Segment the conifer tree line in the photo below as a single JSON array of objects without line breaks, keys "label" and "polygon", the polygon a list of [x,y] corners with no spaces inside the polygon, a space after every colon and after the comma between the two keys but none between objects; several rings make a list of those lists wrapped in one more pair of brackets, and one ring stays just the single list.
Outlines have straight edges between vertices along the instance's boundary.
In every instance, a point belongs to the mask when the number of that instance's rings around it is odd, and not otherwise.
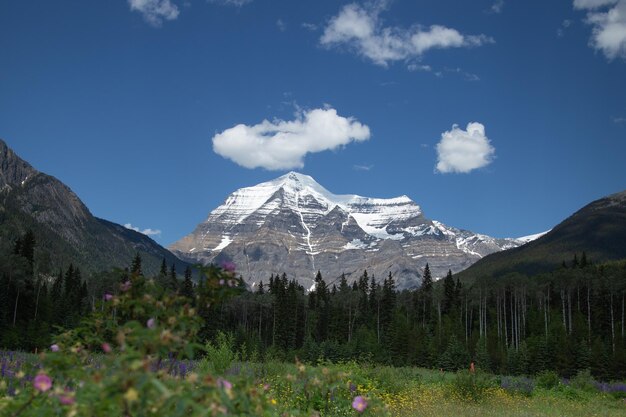
[{"label": "conifer tree line", "polygon": [[477,279],[471,284],[462,284],[450,271],[442,281],[434,283],[428,265],[423,272],[423,285],[417,290],[397,291],[393,276],[389,275],[381,281],[365,272],[350,285],[345,276],[329,286],[319,271],[316,276],[314,290],[307,293],[302,285],[282,275],[271,275],[266,283],[229,301],[228,305],[215,306],[212,318],[218,325],[213,328],[232,332],[242,351],[268,355],[287,360],[294,358],[314,362],[322,358],[337,361],[354,359],[401,366],[417,366],[448,370],[466,369],[471,362],[487,371],[506,374],[528,375],[551,369],[566,377],[574,376],[579,370],[589,369],[596,377],[606,380],[626,378],[626,334],[625,329],[626,261],[591,266],[583,253],[580,262],[576,256],[574,261],[551,273],[528,277],[515,273],[495,279]]},{"label": "conifer tree line", "polygon": [[[191,269],[187,268],[181,280],[177,275],[175,265],[169,265],[163,260],[159,273],[152,278],[165,290],[187,296],[204,320],[200,341],[212,340],[220,332],[231,332],[243,359],[256,360],[273,358],[291,361],[296,357],[313,363],[321,359],[365,361],[402,366],[408,365],[448,370],[467,368],[472,361],[481,369],[504,374],[535,374],[544,370],[553,370],[566,377],[588,368],[598,379],[626,379],[626,261],[592,265],[583,254],[552,273],[530,276],[513,273],[497,278],[480,278],[462,283],[450,272],[439,282],[434,282],[427,264],[420,289],[397,291],[394,277],[390,274],[381,280],[365,271],[351,283],[345,275],[327,283],[320,271],[314,278],[314,289],[308,292],[301,284],[283,274],[274,274],[251,289],[243,287],[241,278],[218,283],[225,288],[238,287],[240,294],[222,303],[205,303],[202,298],[209,290],[203,281],[194,284]],[[53,274],[39,271],[34,256],[36,237],[28,231],[16,241],[8,254],[2,255],[0,265],[0,348],[31,350],[47,346],[56,326],[73,327],[82,316],[97,307],[104,294],[119,292],[120,285],[134,275],[143,276],[141,258],[137,253],[129,268],[95,274],[85,281],[78,266],[72,265]]]}]

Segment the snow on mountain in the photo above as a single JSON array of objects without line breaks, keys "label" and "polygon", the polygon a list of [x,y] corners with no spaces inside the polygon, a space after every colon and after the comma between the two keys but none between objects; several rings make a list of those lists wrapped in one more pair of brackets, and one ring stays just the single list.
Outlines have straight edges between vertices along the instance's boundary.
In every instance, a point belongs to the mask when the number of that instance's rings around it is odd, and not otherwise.
[{"label": "snow on mountain", "polygon": [[250,187],[241,188],[230,195],[222,205],[211,211],[206,221],[199,224],[194,232],[172,245],[171,249],[184,259],[196,262],[216,262],[228,260],[240,265],[239,271],[250,283],[269,278],[269,274],[285,272],[309,286],[317,270],[334,279],[343,273],[355,280],[366,268],[369,273],[381,278],[392,272],[400,288],[418,285],[424,265],[428,262],[435,277],[446,273],[449,269],[458,272],[489,253],[521,245],[523,241],[512,239],[498,239],[449,226],[427,219],[418,205],[407,196],[385,199],[333,194],[308,175],[291,172],[273,180]]}]

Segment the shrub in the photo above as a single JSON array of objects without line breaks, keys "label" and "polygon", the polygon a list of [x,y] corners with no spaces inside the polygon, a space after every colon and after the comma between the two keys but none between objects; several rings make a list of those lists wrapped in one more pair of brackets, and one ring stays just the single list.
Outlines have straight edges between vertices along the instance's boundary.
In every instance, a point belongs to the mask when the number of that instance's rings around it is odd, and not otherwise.
[{"label": "shrub", "polygon": [[559,376],[556,372],[552,371],[543,371],[537,376],[536,381],[537,386],[544,389],[549,390],[556,388],[560,385],[560,380]]},{"label": "shrub", "polygon": [[482,400],[488,392],[489,388],[495,387],[493,379],[486,374],[479,371],[475,372],[471,372],[467,370],[458,371],[452,381],[452,389],[457,395],[464,399],[478,402]]},{"label": "shrub", "polygon": [[234,349],[234,339],[232,335],[220,331],[217,335],[215,342],[207,342],[204,348],[207,355],[200,361],[199,367],[201,371],[215,373],[219,375],[224,375],[226,372],[238,358],[237,353],[233,351]]},{"label": "shrub", "polygon": [[571,386],[577,389],[588,392],[592,392],[596,390],[595,381],[591,375],[590,370],[586,369],[587,370],[582,370],[578,372],[576,376],[572,378],[570,382]]}]

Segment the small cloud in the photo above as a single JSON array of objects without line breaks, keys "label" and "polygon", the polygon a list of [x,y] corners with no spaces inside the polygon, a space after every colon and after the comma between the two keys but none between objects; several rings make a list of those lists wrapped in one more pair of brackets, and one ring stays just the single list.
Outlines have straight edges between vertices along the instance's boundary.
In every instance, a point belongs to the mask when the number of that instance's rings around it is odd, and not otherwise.
[{"label": "small cloud", "polygon": [[301,24],[301,27],[309,31],[311,31],[313,32],[318,30],[318,25],[311,23],[305,22]]},{"label": "small cloud", "polygon": [[572,22],[571,20],[567,19],[565,19],[561,24],[561,25],[557,30],[557,35],[558,37],[562,37],[564,36],[567,29],[571,26]]},{"label": "small cloud", "polygon": [[282,19],[278,19],[276,22],[276,25],[281,32],[284,32],[286,29],[287,28],[286,25]]},{"label": "small cloud", "polygon": [[375,166],[373,165],[353,165],[353,169],[359,171],[369,171]]},{"label": "small cloud", "polygon": [[375,64],[386,67],[391,63],[398,61],[419,61],[423,54],[433,49],[442,49],[468,47],[475,47],[494,42],[493,38],[483,35],[464,35],[457,30],[440,25],[434,25],[427,27],[415,25],[408,29],[399,27],[383,26],[379,15],[385,8],[387,2],[377,3],[367,3],[363,6],[354,3],[344,6],[337,15],[331,18],[320,39],[320,45],[327,47],[344,47],[357,54],[370,60]]},{"label": "small cloud", "polygon": [[458,68],[444,68],[444,71],[448,73],[457,74],[463,77],[468,81],[480,81],[480,77],[477,75],[463,70],[463,69],[456,67]]},{"label": "small cloud", "polygon": [[407,67],[408,70],[411,71],[421,71],[430,72],[432,71],[432,67],[429,65],[415,64],[417,63],[410,63]]},{"label": "small cloud", "polygon": [[504,0],[496,0],[492,5],[487,11],[489,13],[496,14],[500,14],[502,11],[505,3]]},{"label": "small cloud", "polygon": [[430,147],[430,145],[425,143],[421,143],[420,146],[420,147],[426,149]]},{"label": "small cloud", "polygon": [[212,3],[222,5],[240,7],[244,5],[252,2],[254,0],[206,0],[210,3]]},{"label": "small cloud", "polygon": [[126,228],[143,234],[149,236],[157,236],[162,234],[161,230],[153,229],[149,228],[141,230],[137,227],[133,227],[131,223],[127,223],[123,225]]},{"label": "small cloud", "polygon": [[362,124],[352,117],[343,117],[338,115],[336,110],[328,107],[305,111],[297,110],[295,120],[291,121],[275,120],[271,122],[267,120],[252,126],[241,124],[235,126],[213,136],[212,140],[214,152],[225,158],[229,159],[241,166],[249,169],[260,168],[271,170],[283,170],[304,167],[304,157],[309,153],[315,153],[339,148],[354,142],[364,141],[370,139],[370,128],[366,125]]},{"label": "small cloud", "polygon": [[160,27],[164,20],[175,20],[179,14],[179,8],[169,0],[128,0],[131,11],[136,11],[142,14],[145,21],[154,27]]},{"label": "small cloud", "polygon": [[616,58],[621,58],[626,59],[626,0],[574,0],[574,9],[587,10],[586,23],[592,26],[592,33],[589,45],[593,48],[603,53],[607,59],[612,60]]},{"label": "small cloud", "polygon": [[626,117],[614,117],[613,120],[614,123],[618,124],[622,124],[626,123]]},{"label": "small cloud", "polygon": [[484,167],[491,163],[495,155],[495,148],[490,144],[490,140],[486,137],[484,125],[476,122],[472,122],[467,125],[466,130],[460,129],[457,125],[453,125],[451,130],[442,133],[440,142],[437,145],[438,161],[436,167],[436,171],[440,173],[468,173],[476,169]]}]

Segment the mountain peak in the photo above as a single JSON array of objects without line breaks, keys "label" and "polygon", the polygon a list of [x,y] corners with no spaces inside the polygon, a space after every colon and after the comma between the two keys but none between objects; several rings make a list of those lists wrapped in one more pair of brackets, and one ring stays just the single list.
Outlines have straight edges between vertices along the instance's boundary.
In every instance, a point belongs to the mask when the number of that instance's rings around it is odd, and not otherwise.
[{"label": "mountain peak", "polygon": [[38,173],[30,164],[22,159],[0,138],[0,189],[3,189],[7,187],[11,188],[15,186],[19,186],[24,184],[26,180]]}]

